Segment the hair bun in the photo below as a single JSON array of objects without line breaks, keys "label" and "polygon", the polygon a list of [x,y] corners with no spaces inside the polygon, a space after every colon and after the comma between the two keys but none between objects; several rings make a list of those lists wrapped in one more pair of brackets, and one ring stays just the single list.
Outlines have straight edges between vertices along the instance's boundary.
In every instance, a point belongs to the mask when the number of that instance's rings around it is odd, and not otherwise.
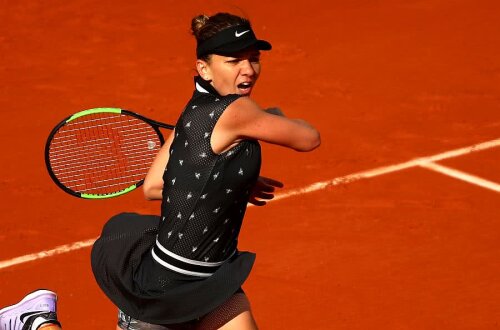
[{"label": "hair bun", "polygon": [[200,14],[192,19],[191,26],[192,34],[198,39],[201,31],[209,19],[210,17],[206,15],[202,14]]}]

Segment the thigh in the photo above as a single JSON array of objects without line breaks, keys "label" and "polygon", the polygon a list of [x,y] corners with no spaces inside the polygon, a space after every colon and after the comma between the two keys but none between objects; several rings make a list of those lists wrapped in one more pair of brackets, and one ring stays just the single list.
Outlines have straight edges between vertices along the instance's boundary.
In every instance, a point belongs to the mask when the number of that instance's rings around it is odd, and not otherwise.
[{"label": "thigh", "polygon": [[224,325],[218,329],[222,330],[257,330],[258,328],[256,323],[251,312],[252,311],[247,311],[240,314]]},{"label": "thigh", "polygon": [[237,329],[245,330],[258,329],[252,315],[249,300],[243,291],[238,291],[223,304],[208,314],[199,319],[196,324],[196,330]]},{"label": "thigh", "polygon": [[118,325],[117,330],[207,330],[214,330],[221,329],[228,330],[232,329],[239,330],[254,330],[258,328],[252,315],[249,300],[241,289],[231,297],[223,304],[215,309],[215,310],[200,318],[189,322],[179,324],[159,325],[147,323],[133,318],[129,316],[120,310],[118,314]]}]

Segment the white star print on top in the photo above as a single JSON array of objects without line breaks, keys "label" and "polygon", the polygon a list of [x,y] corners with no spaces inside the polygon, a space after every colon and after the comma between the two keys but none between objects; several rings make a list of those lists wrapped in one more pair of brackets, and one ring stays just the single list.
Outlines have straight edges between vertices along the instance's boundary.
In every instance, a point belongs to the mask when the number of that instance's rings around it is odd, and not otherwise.
[{"label": "white star print on top", "polygon": [[[237,237],[242,222],[248,199],[244,192],[253,187],[258,177],[260,168],[260,147],[257,141],[243,140],[226,152],[215,154],[211,145],[214,127],[228,106],[239,97],[238,95],[216,96],[211,93],[195,92],[193,98],[184,110],[175,128],[176,134],[170,148],[171,155],[163,176],[164,181],[163,194],[166,202],[162,204],[162,215],[165,219],[160,226],[157,239],[162,247],[176,255],[198,261],[208,260],[215,262],[223,261],[233,253],[237,247]],[[210,87],[204,87],[208,92]]]}]

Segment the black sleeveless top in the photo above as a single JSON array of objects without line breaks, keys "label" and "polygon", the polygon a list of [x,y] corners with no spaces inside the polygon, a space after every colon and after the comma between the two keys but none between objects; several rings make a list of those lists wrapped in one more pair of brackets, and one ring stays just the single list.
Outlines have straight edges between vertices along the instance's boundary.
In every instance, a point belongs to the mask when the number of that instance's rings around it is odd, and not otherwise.
[{"label": "black sleeveless top", "polygon": [[259,175],[261,159],[259,143],[250,139],[243,141],[230,150],[218,155],[213,152],[210,145],[210,137],[217,121],[230,103],[237,99],[239,95],[229,95],[222,97],[207,83],[197,77],[195,92],[176,125],[176,135],[170,150],[171,154],[164,177],[162,217],[127,213],[117,214],[106,223],[99,238],[94,244],[91,255],[92,267],[96,280],[102,290],[123,312],[139,320],[155,324],[174,324],[196,319],[210,312],[225,302],[239,289],[249,275],[255,260],[255,254],[236,250],[238,235],[250,193]]},{"label": "black sleeveless top", "polygon": [[255,140],[244,140],[230,149],[220,154],[214,153],[210,143],[213,130],[220,117],[228,106],[241,96],[233,94],[221,97],[210,84],[199,77],[195,77],[195,90],[191,99],[182,113],[176,125],[174,138],[170,148],[170,157],[163,177],[164,181],[161,220],[157,240],[152,252],[154,259],[163,266],[184,274],[200,276],[209,276],[217,267],[236,253],[239,232],[251,191],[259,175],[261,163],[261,152],[259,143]]}]

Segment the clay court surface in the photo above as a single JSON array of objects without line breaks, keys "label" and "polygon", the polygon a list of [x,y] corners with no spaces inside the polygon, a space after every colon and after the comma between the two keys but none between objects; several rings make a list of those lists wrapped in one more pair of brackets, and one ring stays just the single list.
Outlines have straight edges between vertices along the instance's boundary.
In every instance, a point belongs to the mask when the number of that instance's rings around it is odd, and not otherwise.
[{"label": "clay court surface", "polygon": [[[90,240],[95,239],[109,217],[124,210],[152,214],[159,213],[159,203],[145,201],[140,190],[111,200],[91,201],[74,198],[56,187],[46,173],[43,154],[46,137],[54,125],[69,114],[93,107],[122,107],[165,122],[174,122],[192,92],[195,41],[189,34],[189,19],[201,12],[229,11],[250,17],[258,37],[272,41],[274,50],[262,56],[263,72],[253,96],[263,107],[280,106],[289,117],[301,117],[315,124],[322,133],[322,147],[306,155],[268,145],[264,146],[262,174],[285,182],[281,198],[262,208],[249,207],[238,248],[258,253],[255,267],[245,287],[261,329],[500,329],[500,56],[500,5],[495,1],[255,1],[251,2],[185,1],[77,1],[0,1],[0,102],[2,126],[0,137],[2,151],[0,189],[2,209],[0,240],[0,306],[14,303],[31,290],[41,287],[59,292],[59,316],[65,329],[114,329],[117,311],[96,285],[90,269]],[[69,251],[11,265],[15,258],[51,250],[59,246],[74,247]]]}]

